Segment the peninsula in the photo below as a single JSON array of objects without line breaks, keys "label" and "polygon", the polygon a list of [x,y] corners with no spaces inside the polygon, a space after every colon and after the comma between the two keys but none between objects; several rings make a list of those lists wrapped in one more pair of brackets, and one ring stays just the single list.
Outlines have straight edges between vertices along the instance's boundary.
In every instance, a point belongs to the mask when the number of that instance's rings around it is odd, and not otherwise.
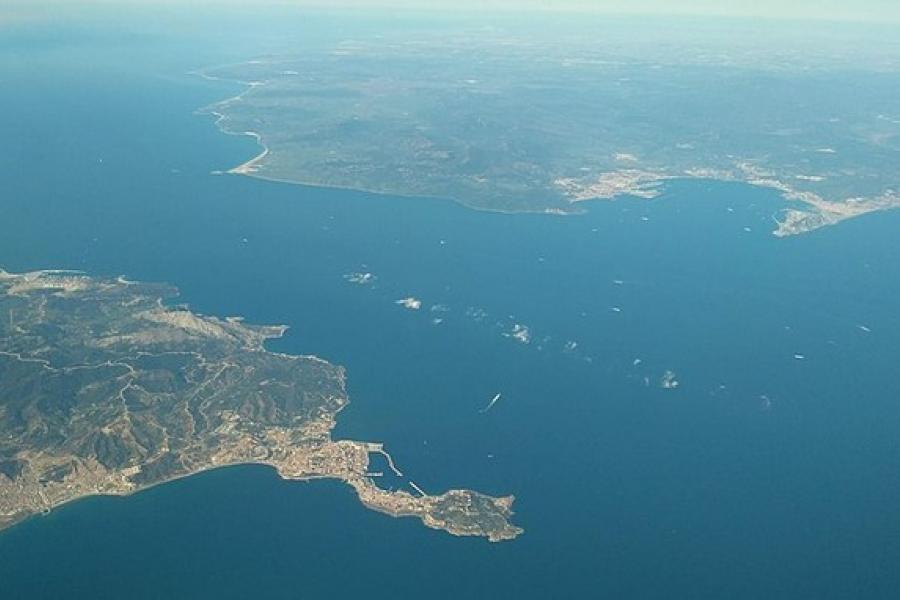
[{"label": "peninsula", "polygon": [[172,287],[54,271],[13,274],[0,271],[0,530],[84,496],[123,495],[213,468],[248,463],[272,466],[285,479],[332,478],[352,486],[364,506],[389,515],[418,517],[426,526],[462,536],[481,536],[493,541],[513,539],[523,531],[509,522],[513,497],[495,497],[464,489],[453,489],[437,496],[379,489],[369,468],[370,453],[386,453],[380,443],[331,439],[336,416],[348,403],[344,370],[316,357],[279,354],[264,349],[265,340],[282,335],[286,328],[248,325],[239,318],[219,319],[165,304],[178,293]]}]

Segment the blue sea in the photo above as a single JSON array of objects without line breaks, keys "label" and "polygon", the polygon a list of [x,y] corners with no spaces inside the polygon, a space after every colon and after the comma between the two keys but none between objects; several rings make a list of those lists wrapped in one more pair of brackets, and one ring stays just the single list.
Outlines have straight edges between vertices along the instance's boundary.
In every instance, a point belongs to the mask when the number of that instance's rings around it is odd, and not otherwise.
[{"label": "blue sea", "polygon": [[[183,301],[199,312],[291,327],[271,350],[316,355],[347,367],[351,405],[340,415],[335,437],[383,442],[403,471],[429,493],[464,487],[516,497],[514,522],[527,530],[516,541],[498,544],[459,538],[363,509],[350,489],[337,482],[286,482],[267,467],[241,466],[204,473],[124,498],[90,498],[67,505],[0,534],[0,597],[7,598],[549,598],[897,598],[900,584],[900,379],[896,375],[900,329],[900,212],[873,215],[797,238],[773,238],[772,215],[785,206],[773,191],[708,181],[673,182],[657,200],[624,199],[593,203],[582,217],[477,213],[448,201],[388,197],[210,174],[243,162],[259,152],[252,138],[226,136],[195,109],[238,92],[239,87],[186,74],[195,67],[247,57],[251,43],[212,48],[167,36],[136,39],[62,28],[47,33],[28,29],[0,44],[0,178],[0,266],[11,271],[62,268],[178,285]],[[354,285],[344,277],[359,271],[376,275],[371,285]],[[423,301],[420,310],[407,310],[395,302],[410,295]],[[511,337],[516,324],[529,329],[528,344]],[[480,412],[497,392],[503,396],[489,412]],[[667,371],[678,386],[662,387]]]}]

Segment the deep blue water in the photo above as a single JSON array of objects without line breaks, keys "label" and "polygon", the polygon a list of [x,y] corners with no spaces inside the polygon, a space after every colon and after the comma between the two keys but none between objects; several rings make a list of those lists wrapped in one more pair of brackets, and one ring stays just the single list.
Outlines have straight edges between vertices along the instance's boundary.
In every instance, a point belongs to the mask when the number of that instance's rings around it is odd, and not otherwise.
[{"label": "deep blue water", "polygon": [[[674,183],[661,200],[596,203],[580,218],[477,213],[448,202],[383,197],[210,175],[258,152],[250,139],[225,136],[193,110],[238,89],[182,75],[206,54],[155,60],[149,40],[118,61],[102,40],[59,49],[1,50],[27,59],[2,64],[0,175],[0,266],[13,271],[60,267],[174,283],[195,311],[292,326],[274,350],[316,354],[347,367],[352,405],[341,415],[336,436],[385,442],[402,469],[429,492],[463,486],[517,497],[515,519],[526,535],[506,545],[453,537],[362,509],[349,489],[332,482],[283,482],[267,467],[233,467],[164,485],[129,498],[96,498],[73,503],[0,535],[0,594],[4,598],[265,598],[386,597],[894,598],[900,588],[900,474],[900,380],[896,379],[900,317],[899,212],[875,215],[803,237],[779,240],[768,234],[780,200],[768,191],[711,182]],[[531,328],[531,344],[520,344],[505,336],[516,322]],[[343,276],[359,270],[378,275],[373,286],[352,285]],[[410,294],[423,300],[421,311],[406,311],[394,302]],[[666,369],[677,373],[679,389],[665,390],[658,385]],[[497,391],[504,396],[489,413],[478,413]]]}]

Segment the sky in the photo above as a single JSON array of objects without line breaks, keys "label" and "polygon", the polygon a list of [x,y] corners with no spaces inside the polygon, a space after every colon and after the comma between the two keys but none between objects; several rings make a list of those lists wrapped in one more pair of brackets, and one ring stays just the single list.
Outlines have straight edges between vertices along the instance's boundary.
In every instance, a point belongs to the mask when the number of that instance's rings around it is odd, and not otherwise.
[{"label": "sky", "polygon": [[[852,21],[889,22],[900,24],[900,0],[76,0],[63,3],[68,9],[78,4],[120,6],[127,4],[143,6],[194,7],[200,5],[229,6],[249,9],[267,4],[323,8],[384,8],[408,10],[479,11],[550,11],[561,12],[582,11],[602,13],[651,15],[683,15]],[[13,18],[18,8],[46,4],[38,0],[34,1],[4,0],[7,9],[0,8],[0,17]]]},{"label": "sky", "polygon": [[[327,3],[331,6],[343,5],[364,6],[388,5],[394,7],[423,8],[427,6],[449,9],[490,9],[513,10],[521,9],[594,11],[598,12],[652,14],[681,14],[736,17],[749,16],[772,18],[848,20],[890,20],[900,22],[900,1],[896,0],[332,0]],[[316,0],[292,0],[296,3],[316,3]]]}]

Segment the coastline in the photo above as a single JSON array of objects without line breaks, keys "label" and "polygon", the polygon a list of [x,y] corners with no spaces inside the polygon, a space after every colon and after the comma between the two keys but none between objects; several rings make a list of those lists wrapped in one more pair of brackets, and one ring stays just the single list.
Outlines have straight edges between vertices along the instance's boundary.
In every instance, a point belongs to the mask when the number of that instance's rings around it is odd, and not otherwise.
[{"label": "coastline", "polygon": [[[231,83],[246,86],[244,90],[235,95],[200,108],[195,113],[200,114],[209,114],[215,117],[214,124],[223,133],[227,135],[240,135],[254,137],[258,145],[262,146],[262,151],[256,156],[238,166],[229,169],[223,172],[231,174],[252,174],[252,168],[269,153],[269,149],[258,132],[252,131],[237,132],[229,129],[223,123],[228,120],[228,115],[215,109],[240,100],[254,89],[267,83],[267,81],[248,81],[220,78],[208,74],[205,69],[188,72],[188,75],[195,75],[207,80]],[[220,67],[228,65],[220,65]]]},{"label": "coastline", "polygon": [[[0,270],[1,296],[20,298],[25,307],[40,304],[47,294],[64,294],[70,301],[98,308],[104,321],[110,317],[102,309],[108,304],[125,307],[115,324],[138,325],[130,343],[142,339],[140,327],[147,323],[164,340],[186,335],[198,346],[165,346],[149,353],[128,345],[124,357],[114,345],[101,363],[77,363],[77,367],[122,367],[135,379],[141,376],[139,367],[132,365],[132,357],[185,354],[204,364],[210,352],[222,362],[221,369],[197,388],[184,390],[187,411],[200,390],[229,367],[253,370],[255,362],[277,357],[287,362],[257,381],[251,378],[250,383],[265,386],[271,381],[291,382],[296,369],[316,368],[315,377],[329,382],[312,413],[258,420],[244,412],[240,404],[246,392],[231,393],[232,403],[219,406],[216,420],[211,425],[174,438],[176,451],[166,445],[151,455],[122,463],[106,464],[93,452],[21,443],[9,446],[13,455],[25,461],[19,475],[0,474],[0,531],[35,515],[45,514],[59,507],[90,496],[125,496],[214,469],[240,465],[270,466],[285,480],[337,479],[354,488],[363,506],[396,517],[415,516],[427,526],[457,535],[486,537],[493,541],[512,539],[523,531],[510,523],[512,497],[493,497],[468,489],[451,489],[439,495],[415,497],[404,491],[386,491],[377,487],[369,470],[371,453],[385,455],[397,476],[401,475],[382,443],[332,439],[339,413],[349,404],[346,369],[318,357],[269,352],[264,342],[282,336],[288,327],[245,324],[242,317],[221,318],[192,312],[186,306],[167,307],[162,299],[177,295],[177,288],[155,284],[140,284],[120,278],[96,278],[72,272],[47,270],[16,274]],[[87,337],[74,343],[90,344],[93,339],[118,339],[105,337],[106,330],[91,328],[93,321],[88,320]],[[68,474],[50,481],[41,475],[59,464],[73,464]],[[48,313],[64,329],[73,317],[77,328],[84,324],[68,312]],[[66,377],[70,365],[39,361],[56,376]],[[19,353],[0,351],[15,362],[34,362],[26,349]],[[161,468],[146,469],[168,457],[169,465]],[[110,399],[100,393],[95,400],[99,407]],[[106,429],[107,421],[93,422],[95,428]],[[308,388],[301,388],[292,393],[303,398]],[[131,297],[143,300],[143,304],[128,303]],[[28,328],[14,330],[28,336]],[[128,428],[121,435],[133,435]]]},{"label": "coastline", "polygon": [[[541,209],[503,209],[474,204],[458,198],[378,189],[361,186],[330,184],[312,180],[269,176],[258,172],[271,152],[262,135],[255,131],[233,131],[227,125],[228,115],[216,108],[225,108],[231,103],[240,100],[254,89],[266,85],[270,80],[247,81],[211,76],[204,69],[190,72],[212,81],[222,81],[247,86],[240,93],[197,110],[201,114],[213,114],[216,118],[214,122],[221,132],[227,135],[241,135],[253,137],[262,149],[260,153],[235,167],[212,173],[239,175],[256,178],[265,181],[319,188],[346,190],[384,196],[450,201],[475,211],[504,214],[542,214],[567,216],[583,214],[585,210],[575,205],[590,201],[608,201],[631,197],[650,200],[660,195],[660,188],[670,181],[706,179],[719,182],[736,182],[755,187],[775,190],[786,205],[779,213],[784,218],[773,217],[776,225],[771,234],[778,239],[810,232],[870,213],[900,208],[900,196],[887,193],[871,198],[852,198],[836,201],[827,200],[812,192],[800,191],[781,181],[763,178],[751,171],[744,173],[744,178],[733,172],[703,169],[678,174],[656,173],[654,178],[640,180],[633,189],[627,186],[594,194],[587,193],[595,184],[586,183],[582,191],[576,190],[569,194],[569,206],[564,208],[548,207]],[[602,175],[601,180],[617,173],[612,171]],[[803,210],[791,206],[792,203],[803,205]],[[220,65],[216,68],[233,65]]]},{"label": "coastline", "polygon": [[[281,178],[260,174],[256,172],[241,172],[235,171],[246,164],[245,163],[233,169],[218,172],[217,174],[237,175],[268,182],[312,188],[349,191],[363,193],[378,196],[408,199],[420,199],[454,203],[473,211],[509,215],[535,215],[576,216],[584,213],[584,209],[576,208],[570,211],[549,208],[541,210],[514,210],[493,208],[470,204],[450,197],[413,194],[354,186],[321,183],[321,182]],[[248,162],[252,162],[262,158],[261,155]]]},{"label": "coastline", "polygon": [[[243,466],[263,467],[273,469],[282,482],[310,482],[320,480],[332,480],[341,482],[354,490],[358,501],[364,508],[395,518],[413,517],[419,519],[428,528],[443,531],[457,537],[475,536],[482,537],[493,543],[515,539],[525,531],[521,528],[510,524],[498,531],[458,527],[434,516],[429,509],[432,504],[447,498],[461,497],[465,504],[470,504],[473,495],[489,498],[505,519],[515,515],[511,508],[516,496],[491,497],[460,489],[451,489],[441,494],[415,497],[405,492],[387,492],[377,487],[370,476],[351,477],[314,473],[295,475],[286,474],[278,463],[261,460],[243,460],[205,466],[189,473],[184,473],[134,489],[85,493],[68,499],[55,505],[47,507],[38,512],[22,512],[9,515],[10,520],[0,523],[0,534],[34,518],[47,516],[58,509],[92,498],[127,498],[158,487],[213,471]],[[340,440],[332,443],[348,442]],[[400,502],[394,500],[399,495]],[[349,442],[357,445],[361,442]]]},{"label": "coastline", "polygon": [[[561,209],[549,208],[530,210],[517,210],[501,209],[469,204],[462,200],[451,197],[423,194],[413,194],[392,190],[381,190],[358,186],[330,184],[317,181],[284,178],[260,174],[257,170],[265,158],[270,154],[271,150],[260,133],[252,130],[236,131],[227,127],[228,115],[216,109],[239,100],[256,88],[266,85],[268,81],[250,81],[222,78],[209,75],[205,70],[197,70],[187,73],[212,81],[226,82],[246,86],[244,90],[235,95],[199,108],[194,113],[200,115],[211,115],[215,117],[213,123],[224,135],[252,137],[261,148],[259,153],[246,161],[234,167],[212,171],[213,175],[240,175],[264,181],[315,188],[353,191],[381,196],[390,196],[404,198],[414,198],[452,202],[476,211],[511,215],[520,214],[542,214],[564,216],[583,214],[584,210],[575,207],[576,202],[571,202],[572,210],[566,211]],[[220,65],[212,68],[218,68],[231,65]]]}]

